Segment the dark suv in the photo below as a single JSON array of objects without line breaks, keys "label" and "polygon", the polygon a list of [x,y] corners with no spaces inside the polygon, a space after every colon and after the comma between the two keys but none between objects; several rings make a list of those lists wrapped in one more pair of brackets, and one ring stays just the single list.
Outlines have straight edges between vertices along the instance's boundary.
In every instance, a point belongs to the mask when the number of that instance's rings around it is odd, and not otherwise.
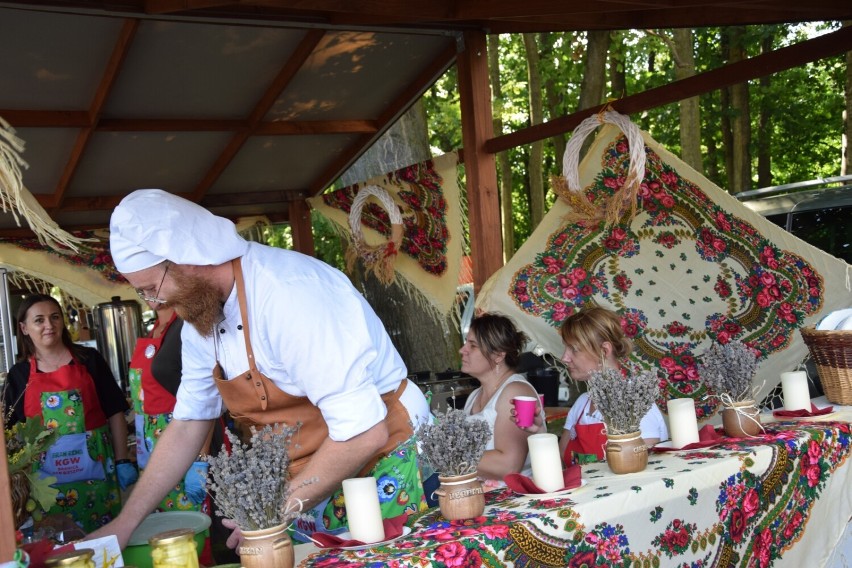
[{"label": "dark suv", "polygon": [[839,176],[758,189],[740,193],[736,197],[748,207],[799,238],[848,263],[852,263],[852,176]]}]

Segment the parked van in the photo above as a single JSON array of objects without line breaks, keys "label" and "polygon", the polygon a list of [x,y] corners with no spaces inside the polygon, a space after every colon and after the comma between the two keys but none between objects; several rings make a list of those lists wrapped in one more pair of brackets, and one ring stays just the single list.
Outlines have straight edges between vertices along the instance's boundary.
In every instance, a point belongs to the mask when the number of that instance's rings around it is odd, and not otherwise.
[{"label": "parked van", "polygon": [[836,257],[852,264],[852,175],[833,177],[764,188],[740,193],[736,197],[748,207],[794,235]]}]

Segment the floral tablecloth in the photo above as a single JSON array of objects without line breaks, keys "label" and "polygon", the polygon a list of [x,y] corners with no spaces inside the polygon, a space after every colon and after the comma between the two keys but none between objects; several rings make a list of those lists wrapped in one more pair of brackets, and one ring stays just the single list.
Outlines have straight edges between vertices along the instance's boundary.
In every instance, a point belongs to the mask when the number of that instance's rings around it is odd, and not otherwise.
[{"label": "floral tablecloth", "polygon": [[685,452],[652,453],[646,471],[628,475],[614,476],[605,464],[583,465],[584,486],[562,496],[540,498],[518,495],[507,489],[487,492],[485,516],[462,522],[447,522],[436,508],[408,519],[412,533],[388,545],[359,550],[315,550],[300,562],[299,566],[388,566],[393,567],[560,566],[687,567],[720,566],[822,566],[830,556],[852,514],[852,475],[849,462],[851,409],[847,407],[819,419],[775,421],[764,415],[766,433],[754,439],[727,440],[717,447]]}]

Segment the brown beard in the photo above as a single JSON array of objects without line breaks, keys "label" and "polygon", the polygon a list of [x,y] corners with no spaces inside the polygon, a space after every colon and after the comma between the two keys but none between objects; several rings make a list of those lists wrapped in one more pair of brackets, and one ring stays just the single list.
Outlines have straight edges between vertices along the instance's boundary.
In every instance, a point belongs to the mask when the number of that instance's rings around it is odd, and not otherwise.
[{"label": "brown beard", "polygon": [[218,323],[224,319],[223,309],[218,293],[205,279],[193,275],[185,274],[175,275],[176,290],[173,294],[167,305],[173,307],[180,318],[194,327],[202,337],[208,338],[212,336]]}]

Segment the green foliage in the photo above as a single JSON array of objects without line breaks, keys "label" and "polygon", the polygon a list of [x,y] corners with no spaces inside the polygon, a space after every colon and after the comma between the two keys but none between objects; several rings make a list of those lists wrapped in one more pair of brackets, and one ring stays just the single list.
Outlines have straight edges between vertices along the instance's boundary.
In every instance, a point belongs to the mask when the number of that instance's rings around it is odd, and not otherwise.
[{"label": "green foliage", "polygon": [[[780,184],[839,174],[840,166],[844,83],[849,72],[841,55],[771,75],[767,83],[756,80],[749,82],[749,112],[752,134],[750,153],[752,161],[753,183],[757,185],[758,133],[761,127],[760,108],[769,110],[767,123],[772,184]],[[675,59],[671,50],[672,30],[625,30],[612,33],[609,67],[624,71],[627,96],[668,84],[675,80]],[[586,37],[584,32],[538,33],[541,78],[544,91],[545,121],[576,112],[582,79]],[[502,97],[493,102],[493,112],[501,117],[504,134],[516,131],[530,125],[526,54],[522,36],[505,34],[499,37],[499,69]],[[424,96],[428,119],[430,143],[438,154],[462,147],[457,74],[452,68]],[[722,93],[718,90],[699,95],[704,174],[721,187],[728,187],[723,124],[737,112],[723,106]],[[767,46],[774,50],[838,28],[839,21],[814,24],[744,26],[737,40],[749,58],[760,54]],[[516,249],[532,233],[529,210],[529,148],[522,147],[508,150],[512,174],[512,199]],[[679,104],[671,103],[633,115],[631,119],[673,153],[681,153]],[[693,29],[696,74],[715,69],[727,64],[731,28]],[[553,140],[545,140],[543,162],[546,188],[551,176],[561,174],[562,156],[557,156]],[[549,191],[546,203],[552,204],[555,196]]]},{"label": "green foliage", "polygon": [[45,428],[40,417],[32,417],[9,428],[4,428],[4,435],[7,451],[8,474],[22,473],[27,477],[31,498],[38,502],[42,509],[47,510],[54,504],[58,490],[50,486],[57,482],[55,476],[48,476],[42,477],[33,471],[40,455],[56,441],[58,434],[56,430]]},{"label": "green foliage", "polygon": [[315,256],[328,264],[341,270],[345,269],[344,245],[339,235],[332,222],[327,220],[321,215],[312,211],[311,218],[313,229]]}]

